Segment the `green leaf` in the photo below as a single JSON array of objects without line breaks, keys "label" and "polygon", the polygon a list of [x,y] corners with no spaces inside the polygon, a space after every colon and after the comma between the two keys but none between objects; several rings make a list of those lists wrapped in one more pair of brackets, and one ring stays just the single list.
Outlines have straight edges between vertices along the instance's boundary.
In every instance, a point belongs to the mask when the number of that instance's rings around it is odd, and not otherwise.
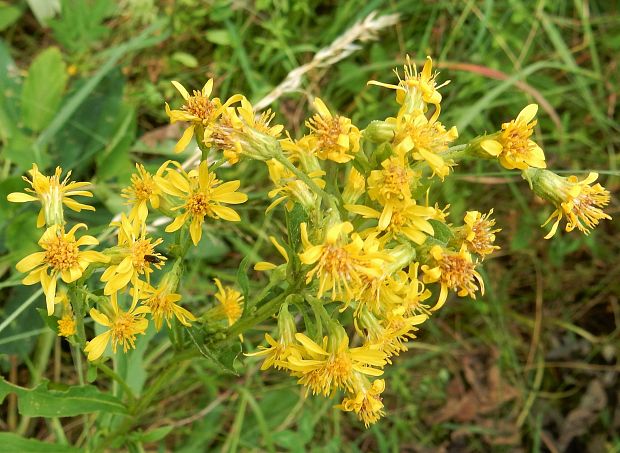
[{"label": "green leaf", "polygon": [[198,65],[198,60],[193,56],[187,53],[183,52],[176,52],[171,56],[172,60],[176,61],[189,68],[196,68]]},{"label": "green leaf", "polygon": [[434,238],[442,242],[447,243],[455,237],[451,229],[447,225],[442,222],[432,219],[428,221],[433,226],[434,232]]},{"label": "green leaf", "polygon": [[302,205],[298,203],[295,203],[291,211],[286,211],[286,216],[289,241],[292,250],[294,251],[298,250],[301,244],[301,235],[300,224],[308,221],[308,216]]},{"label": "green leaf", "polygon": [[145,432],[139,431],[131,433],[129,437],[131,440],[144,443],[148,443],[160,441],[168,435],[172,431],[173,427],[171,426],[166,426],[158,428]]},{"label": "green leaf", "polygon": [[27,77],[22,88],[22,118],[26,126],[32,130],[38,132],[45,128],[51,121],[59,108],[63,93],[65,89],[68,76],[65,64],[59,49],[55,47],[50,47],[38,55],[29,68]]},{"label": "green leaf", "polygon": [[211,42],[220,45],[226,46],[231,45],[231,39],[230,35],[227,30],[223,29],[219,29],[215,30],[211,30],[206,32],[206,39]]},{"label": "green leaf", "polygon": [[8,142],[11,137],[17,133],[18,129],[17,124],[20,120],[20,106],[21,80],[18,69],[13,60],[10,54],[9,49],[0,38],[0,98],[3,100],[0,104],[0,141]]},{"label": "green leaf", "polygon": [[22,11],[19,7],[9,5],[4,1],[0,3],[0,31],[5,29],[14,23],[22,15]]},{"label": "green leaf", "polygon": [[57,14],[60,10],[60,4],[59,0],[26,0],[32,12],[38,21],[42,26],[46,26],[46,22]]},{"label": "green leaf", "polygon": [[18,397],[18,410],[21,415],[31,417],[68,417],[96,412],[118,413],[123,414],[127,412],[125,405],[114,396],[103,393],[93,386],[88,385],[80,386],[71,386],[64,390],[48,389],[49,381],[45,380],[35,388],[29,389],[11,384],[0,377],[0,403],[10,393],[15,393]]},{"label": "green leaf", "polygon": [[[243,294],[245,303],[248,299],[249,291],[249,279],[247,275],[248,267],[249,269],[250,257],[246,256],[241,262],[238,268],[237,275],[237,282]],[[244,302],[244,306],[246,305]]]},{"label": "green leaf", "polygon": [[204,336],[204,332],[200,327],[193,326],[193,327],[185,329],[192,341],[196,346],[201,355],[208,359],[219,368],[222,372],[238,376],[237,372],[234,368],[234,361],[241,351],[240,346],[238,343],[233,347],[221,350],[217,353],[211,350],[205,341]]},{"label": "green leaf", "polygon": [[117,182],[129,181],[131,176],[133,165],[129,156],[129,149],[135,140],[136,132],[136,122],[135,109],[131,106],[126,104],[122,104],[114,126],[111,129],[115,131],[106,145],[103,151],[96,154],[97,170],[97,177],[103,180],[116,178]]},{"label": "green leaf", "polygon": [[[107,74],[89,96],[88,101],[79,106],[62,130],[58,132],[55,142],[56,148],[61,150],[63,165],[74,170],[74,175],[78,175],[86,166],[90,166],[91,159],[97,154],[103,153],[109,155],[105,150],[123,123],[119,124],[119,118],[123,116],[124,105],[123,100],[124,78],[119,69],[116,69]],[[87,81],[82,79],[75,87],[75,91],[80,91]]]},{"label": "green leaf", "polygon": [[79,52],[86,51],[92,44],[108,35],[110,30],[103,22],[108,17],[114,13],[114,3],[110,0],[61,0],[62,6],[62,11],[60,17],[50,22],[50,25],[54,33],[54,37],[65,47],[70,50]]},{"label": "green leaf", "polygon": [[41,308],[36,308],[37,311],[39,315],[43,321],[47,326],[49,328],[57,334],[58,334],[58,324],[59,318],[53,315],[49,316],[47,313],[47,309]]},{"label": "green leaf", "polygon": [[27,439],[13,433],[0,433],[0,445],[2,445],[2,450],[6,452],[35,453],[78,453],[83,451],[81,449],[66,445],[62,445],[45,442],[33,439]]}]

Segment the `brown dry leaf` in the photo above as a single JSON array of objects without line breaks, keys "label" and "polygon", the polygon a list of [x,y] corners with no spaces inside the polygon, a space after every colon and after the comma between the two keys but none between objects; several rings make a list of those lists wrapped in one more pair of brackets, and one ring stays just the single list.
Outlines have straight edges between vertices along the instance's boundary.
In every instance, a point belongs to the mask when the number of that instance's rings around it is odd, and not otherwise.
[{"label": "brown dry leaf", "polygon": [[573,439],[587,433],[589,429],[596,421],[601,410],[605,408],[607,404],[607,396],[603,384],[597,379],[593,379],[589,384],[587,389],[580,402],[578,407],[569,412],[561,429],[558,444],[559,451],[565,451]]},{"label": "brown dry leaf", "polygon": [[[439,423],[451,420],[461,423],[471,423],[487,428],[491,434],[482,435],[489,444],[496,445],[514,445],[519,443],[520,437],[519,431],[515,424],[509,421],[496,419],[493,415],[504,403],[516,399],[519,395],[518,390],[510,385],[502,379],[499,368],[496,363],[498,358],[497,351],[486,355],[486,360],[474,354],[465,356],[461,359],[461,368],[464,379],[459,375],[455,376],[447,386],[447,401],[444,407],[430,418],[433,423]],[[464,428],[457,430],[452,435],[457,437],[471,435],[471,430]]]}]

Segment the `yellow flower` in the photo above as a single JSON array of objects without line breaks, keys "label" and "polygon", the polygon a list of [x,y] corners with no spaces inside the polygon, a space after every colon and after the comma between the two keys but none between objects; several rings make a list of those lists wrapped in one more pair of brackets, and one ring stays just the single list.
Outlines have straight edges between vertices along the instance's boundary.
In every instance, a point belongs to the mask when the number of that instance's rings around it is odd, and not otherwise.
[{"label": "yellow flower", "polygon": [[135,347],[136,334],[144,334],[148,326],[148,320],[143,316],[150,311],[147,306],[137,306],[138,299],[135,293],[131,305],[128,311],[124,311],[119,308],[117,300],[117,292],[110,296],[111,312],[110,316],[102,313],[93,307],[89,313],[93,320],[109,329],[88,342],[85,348],[89,361],[97,360],[103,353],[108,344],[111,341],[113,353],[116,353],[117,346],[121,343],[124,352]]},{"label": "yellow flower", "polygon": [[302,357],[292,355],[288,357],[289,369],[300,376],[299,383],[306,386],[313,394],[332,395],[339,389],[352,390],[355,372],[378,377],[384,373],[380,368],[386,364],[384,352],[371,349],[367,346],[349,348],[349,340],[343,328],[339,327],[338,332],[329,337],[323,337],[323,346],[320,346],[304,334],[298,333],[294,336],[302,346]]},{"label": "yellow flower", "polygon": [[375,81],[369,81],[368,84],[380,86],[396,90],[396,99],[398,103],[403,106],[401,110],[404,113],[410,113],[415,110],[424,110],[425,104],[432,104],[436,108],[430,121],[435,121],[438,117],[440,113],[440,104],[442,97],[438,89],[450,83],[448,81],[436,87],[436,77],[437,73],[432,74],[432,59],[428,55],[422,71],[418,74],[416,64],[411,62],[408,55],[404,67],[404,79],[401,79],[397,70],[394,71],[399,79],[399,85],[388,84]]},{"label": "yellow flower", "polygon": [[160,198],[162,191],[158,183],[158,180],[166,169],[170,161],[166,161],[157,171],[155,177],[148,172],[142,164],[136,163],[137,173],[132,174],[131,179],[131,185],[123,189],[121,196],[129,200],[125,203],[132,206],[129,216],[130,221],[135,219],[140,222],[145,222],[148,215],[148,202],[155,209],[159,208]]},{"label": "yellow flower", "polygon": [[426,162],[433,171],[433,175],[437,174],[442,181],[448,175],[454,162],[450,160],[446,160],[441,156],[442,152],[448,149],[448,145],[458,137],[456,126],[448,130],[437,120],[428,120],[421,111],[416,111],[412,114],[399,114],[397,118],[388,118],[387,122],[395,125],[393,144],[395,153],[400,154],[410,153],[414,159]]},{"label": "yellow flower", "polygon": [[495,240],[495,234],[502,229],[494,228],[495,220],[489,217],[493,212],[492,208],[488,214],[482,214],[477,211],[467,211],[464,220],[465,224],[463,238],[466,246],[469,251],[478,255],[483,259],[488,255],[501,248],[493,244]]},{"label": "yellow flower", "polygon": [[383,209],[377,225],[380,230],[385,230],[390,223],[394,211],[412,203],[411,186],[416,175],[414,171],[410,169],[404,159],[403,155],[388,158],[381,163],[383,170],[373,170],[368,177],[368,194],[371,200],[376,201],[382,205]]},{"label": "yellow flower", "polygon": [[373,380],[372,385],[366,377],[360,375],[355,381],[354,390],[347,395],[343,400],[341,404],[336,407],[344,411],[351,412],[355,412],[358,417],[364,424],[366,428],[370,425],[376,423],[381,417],[385,415],[381,394],[385,389],[385,381],[382,379]]},{"label": "yellow flower", "polygon": [[269,125],[275,115],[269,110],[260,114],[255,114],[252,105],[244,96],[241,100],[241,107],[237,108],[238,116],[234,113],[234,109],[227,109],[214,128],[213,141],[219,148],[223,150],[223,154],[231,164],[238,162],[241,155],[258,160],[267,160],[271,158],[280,150],[276,138],[280,136],[283,129],[283,125]]},{"label": "yellow flower", "polygon": [[36,164],[33,164],[33,168],[29,172],[32,179],[23,178],[32,188],[25,188],[26,193],[17,192],[11,193],[7,196],[8,201],[20,203],[34,201],[38,200],[41,204],[41,209],[38,216],[37,223],[37,227],[41,227],[47,223],[48,226],[64,224],[63,205],[75,211],[79,212],[84,209],[94,211],[94,207],[77,202],[71,198],[77,196],[93,197],[92,193],[81,189],[91,184],[87,182],[69,182],[71,171],[61,180],[62,169],[57,166],[53,176],[45,176],[39,170]]},{"label": "yellow flower", "polygon": [[[316,206],[317,194],[310,190],[306,183],[300,180],[289,170],[283,165],[275,159],[267,160],[267,164],[270,178],[275,186],[268,194],[269,198],[274,198],[273,202],[267,207],[266,212],[270,211],[282,203],[286,201],[286,208],[290,211],[293,207],[295,202],[299,202],[307,210],[311,210]],[[325,181],[320,178],[325,174],[321,171],[312,172],[308,176],[321,188],[325,188]]]},{"label": "yellow flower", "polygon": [[171,122],[183,121],[191,124],[184,132],[181,138],[175,146],[174,151],[177,153],[182,152],[187,146],[194,135],[195,131],[203,135],[199,138],[206,144],[209,143],[213,125],[224,109],[234,102],[238,102],[241,98],[241,95],[234,95],[222,104],[219,98],[210,98],[213,87],[213,79],[209,79],[203,87],[201,91],[194,90],[192,96],[178,81],[172,81],[172,83],[182,96],[186,103],[178,110],[171,110],[167,102],[165,105],[166,112],[170,118]]},{"label": "yellow flower", "polygon": [[122,213],[120,222],[112,224],[118,227],[118,244],[114,261],[104,272],[101,277],[101,281],[106,283],[104,290],[104,295],[111,295],[131,283],[136,287],[141,274],[145,277],[147,282],[150,282],[150,275],[154,268],[160,269],[167,258],[156,252],[155,247],[164,241],[160,238],[154,240],[147,237],[146,224],[136,221],[130,221],[126,215]]},{"label": "yellow flower", "polygon": [[430,298],[432,294],[425,286],[423,282],[418,279],[418,274],[419,262],[409,264],[408,272],[400,271],[397,274],[400,285],[399,291],[400,297],[400,307],[404,308],[404,313],[410,315],[426,314],[430,316],[431,313],[430,306],[423,303]]},{"label": "yellow flower", "polygon": [[218,291],[215,295],[215,297],[219,302],[222,310],[228,321],[228,325],[231,326],[241,317],[243,310],[243,303],[244,299],[242,294],[238,291],[231,287],[224,287],[219,279],[215,278],[214,281],[217,287]]},{"label": "yellow flower", "polygon": [[352,166],[348,175],[345,180],[345,184],[344,188],[342,192],[342,198],[345,205],[352,205],[356,203],[358,199],[364,195],[366,186],[366,181],[363,175],[357,170]]},{"label": "yellow flower", "polygon": [[[277,239],[273,236],[269,236],[269,239],[274,246],[285,260],[288,265],[289,261],[289,257],[286,249],[282,245],[278,243]],[[261,271],[273,270],[277,267],[275,264],[268,262],[257,262],[254,266],[254,270]]]},{"label": "yellow flower", "polygon": [[404,307],[386,312],[384,318],[380,320],[376,319],[369,311],[362,311],[359,318],[359,324],[364,327],[365,331],[366,345],[374,349],[377,349],[385,353],[387,363],[392,363],[390,357],[408,350],[405,343],[415,338],[414,332],[418,330],[416,326],[421,324],[428,319],[428,315],[424,314],[413,316],[406,316]]},{"label": "yellow flower", "polygon": [[278,369],[288,369],[288,357],[292,355],[300,357],[301,351],[301,347],[296,344],[294,336],[296,332],[295,322],[293,318],[289,313],[287,304],[286,303],[281,306],[278,316],[278,329],[280,333],[279,340],[276,341],[271,335],[265,333],[265,339],[270,347],[259,346],[256,352],[243,354],[247,356],[252,356],[265,357],[260,370],[265,370],[271,367]]},{"label": "yellow flower", "polygon": [[448,251],[437,245],[435,245],[429,250],[435,264],[432,268],[428,265],[423,265],[421,268],[424,273],[423,282],[426,283],[439,282],[441,289],[438,301],[431,311],[435,311],[442,307],[447,299],[449,289],[455,290],[460,297],[468,296],[475,299],[475,292],[479,290],[484,295],[484,283],[482,277],[475,269],[476,264],[472,261],[471,256],[466,250],[464,245],[459,252]]},{"label": "yellow flower", "polygon": [[62,316],[57,323],[59,336],[69,337],[76,334],[76,323],[74,315],[67,293],[66,289],[62,289],[58,291],[55,299],[55,303],[62,303]]},{"label": "yellow flower", "polygon": [[168,274],[165,275],[156,289],[149,284],[143,283],[138,287],[134,288],[133,291],[139,291],[139,299],[144,299],[143,304],[148,307],[157,330],[160,330],[164,320],[169,328],[171,327],[171,320],[174,316],[182,325],[189,327],[196,319],[193,314],[186,309],[177,304],[182,298],[179,294],[174,293],[175,288],[172,288],[167,278]]},{"label": "yellow flower", "polygon": [[65,313],[62,318],[58,320],[58,336],[69,337],[76,334],[76,322],[74,317],[72,313]]},{"label": "yellow flower", "polygon": [[487,139],[481,141],[480,145],[482,149],[492,156],[497,156],[501,165],[508,169],[516,169],[524,170],[529,167],[544,168],[546,167],[544,152],[535,142],[530,139],[533,129],[537,122],[534,118],[539,107],[535,104],[528,104],[519,114],[516,119],[502,125],[502,131],[492,135]]},{"label": "yellow flower", "polygon": [[[434,231],[432,225],[427,221],[433,218],[436,209],[430,207],[417,205],[414,200],[409,200],[397,209],[392,210],[388,223],[384,228],[377,226],[377,231],[385,233],[379,238],[382,242],[386,242],[396,238],[402,235],[413,242],[419,245],[424,243],[428,235],[433,235]],[[381,221],[383,213],[369,207],[362,205],[344,205],[345,209],[356,214],[361,215],[364,219],[373,218]]]},{"label": "yellow flower", "polygon": [[280,145],[285,155],[291,163],[296,165],[307,174],[317,174],[323,170],[319,159],[315,153],[315,139],[308,135],[304,136],[298,140],[294,140],[289,136],[287,131],[287,138],[280,140]]},{"label": "yellow flower", "polygon": [[565,178],[556,175],[548,177],[555,180],[555,192],[553,197],[546,197],[556,204],[556,209],[542,226],[547,225],[551,220],[556,219],[550,231],[544,238],[550,239],[556,232],[562,218],[566,218],[566,224],[565,231],[570,232],[576,228],[587,235],[591,229],[597,226],[600,220],[605,219],[611,220],[611,216],[603,212],[602,207],[608,205],[611,193],[598,183],[593,184],[598,177],[598,173],[592,172],[580,182],[576,176]]},{"label": "yellow flower", "polygon": [[173,207],[172,210],[183,210],[165,230],[167,232],[174,232],[181,228],[188,220],[190,221],[189,230],[194,245],[198,244],[202,235],[202,225],[206,216],[216,219],[221,219],[229,221],[240,221],[240,216],[232,209],[222,204],[239,204],[247,201],[247,194],[236,192],[240,185],[240,180],[229,181],[223,183],[217,179],[215,174],[209,171],[207,161],[202,161],[199,166],[198,171],[194,170],[187,174],[181,168],[179,172],[169,170],[166,175],[166,182],[162,187],[164,192],[184,200],[183,204]]},{"label": "yellow flower", "polygon": [[354,230],[350,221],[333,225],[327,231],[323,245],[313,245],[308,238],[307,227],[305,223],[301,223],[301,237],[304,250],[299,256],[302,263],[306,265],[315,265],[306,273],[306,281],[308,285],[316,276],[319,281],[318,298],[331,291],[332,300],[340,299],[346,302],[352,299],[361,283],[363,275],[379,277],[382,273],[382,266],[390,257],[379,251],[369,252],[364,249],[365,243],[357,233],[352,234],[349,240],[349,234]]},{"label": "yellow flower", "polygon": [[48,315],[52,315],[54,311],[54,305],[56,294],[57,279],[60,277],[64,282],[69,283],[73,282],[80,278],[85,270],[91,263],[98,262],[104,263],[110,261],[108,257],[96,251],[80,251],[78,247],[88,245],[98,245],[98,240],[92,236],[85,235],[76,240],[75,233],[80,228],[88,228],[82,223],[74,226],[69,232],[65,232],[63,227],[59,225],[54,225],[46,229],[38,243],[44,251],[34,253],[21,260],[16,266],[17,270],[21,272],[30,272],[21,282],[25,285],[31,285],[40,282],[46,297],[46,302]]},{"label": "yellow flower", "polygon": [[306,121],[306,125],[311,131],[309,137],[312,148],[315,154],[322,160],[331,160],[340,163],[345,163],[353,159],[355,153],[359,152],[360,130],[352,124],[350,119],[340,116],[333,116],[329,111],[321,99],[315,97],[314,106],[318,113]]}]

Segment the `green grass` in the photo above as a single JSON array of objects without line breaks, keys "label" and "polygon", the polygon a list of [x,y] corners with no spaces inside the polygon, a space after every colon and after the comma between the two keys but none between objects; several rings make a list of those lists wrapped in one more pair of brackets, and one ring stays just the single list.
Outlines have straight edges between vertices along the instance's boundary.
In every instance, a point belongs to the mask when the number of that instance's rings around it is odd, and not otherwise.
[{"label": "green grass", "polygon": [[[170,156],[174,135],[146,144],[143,135],[166,129],[163,101],[179,101],[170,79],[199,88],[207,77],[214,77],[221,98],[240,91],[256,102],[296,68],[373,10],[400,14],[400,23],[334,66],[308,72],[299,91],[282,97],[273,107],[277,120],[296,133],[302,133],[309,97],[320,95],[330,107],[352,117],[360,127],[393,113],[393,94],[365,83],[371,79],[393,83],[392,67],[401,66],[406,53],[419,62],[431,54],[449,85],[443,89],[442,115],[445,125],[457,124],[463,141],[493,129],[533,101],[541,105],[535,139],[544,147],[550,168],[601,172],[601,183],[613,192],[609,213],[618,218],[620,124],[618,119],[620,12],[611,2],[477,1],[409,1],[331,2],[273,0],[234,4],[224,1],[178,0],[174,2],[125,1],[123,10],[116,10],[109,1],[94,0],[101,17],[60,14],[43,28],[25,2],[17,2],[18,18],[0,31],[0,144],[0,260],[2,320],[25,308],[0,335],[0,367],[8,380],[30,388],[45,378],[66,383],[78,382],[68,347],[41,331],[43,322],[29,301],[34,290],[17,285],[16,261],[33,248],[37,238],[31,209],[8,204],[4,195],[21,187],[21,176],[33,160],[74,169],[74,177],[97,181],[97,214],[87,217],[95,234],[104,234],[108,220],[121,208],[118,190],[127,183],[134,160],[153,167]],[[594,444],[597,450],[617,451],[620,445],[614,420],[618,365],[620,270],[618,221],[605,222],[588,237],[563,233],[546,242],[539,226],[551,212],[530,193],[520,176],[481,162],[464,162],[438,196],[452,202],[452,220],[460,219],[466,209],[495,210],[502,250],[485,262],[486,295],[477,301],[450,299],[447,308],[422,327],[416,342],[387,369],[386,418],[366,431],[351,415],[333,409],[334,401],[309,397],[284,373],[260,372],[256,360],[239,356],[235,364],[239,377],[223,373],[204,358],[175,363],[161,388],[154,387],[173,354],[165,332],[150,337],[144,356],[130,355],[135,366],[149,371],[147,382],[131,384],[150,401],[128,425],[136,445],[155,449],[161,435],[166,449],[177,451],[433,451],[441,447],[457,451],[556,450],[568,442],[575,452]],[[244,163],[223,171],[224,180],[240,176],[245,187],[255,188],[242,216],[259,223],[242,222],[232,236],[212,231],[211,239],[191,254],[182,294],[192,308],[203,309],[213,304],[211,277],[233,282],[242,256],[269,259],[270,244],[262,231],[282,227],[280,217],[262,217],[265,171]],[[63,100],[46,125],[34,131],[19,121],[22,104],[17,85],[41,50],[51,46],[59,47],[65,64],[78,70],[68,81]],[[61,442],[63,429],[69,442],[85,445],[94,416],[21,422],[11,401],[0,406],[0,429],[43,440]],[[603,387],[607,400],[582,412],[588,430],[567,441],[567,428],[593,382]],[[269,320],[244,336],[244,352],[254,348],[275,323]],[[110,427],[123,430],[122,419],[113,415]],[[261,288],[260,276],[251,274],[252,290]],[[5,16],[7,7],[0,2],[0,26]],[[214,326],[212,335],[219,335],[224,327]],[[98,373],[104,388],[111,381]]]}]

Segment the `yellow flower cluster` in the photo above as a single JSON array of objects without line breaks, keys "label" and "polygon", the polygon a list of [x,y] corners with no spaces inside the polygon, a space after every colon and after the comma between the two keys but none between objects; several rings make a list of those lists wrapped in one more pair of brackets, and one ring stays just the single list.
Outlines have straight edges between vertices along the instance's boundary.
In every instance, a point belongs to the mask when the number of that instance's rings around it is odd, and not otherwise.
[{"label": "yellow flower cluster", "polygon": [[[87,224],[79,223],[67,230],[65,223],[64,206],[76,211],[95,209],[74,200],[75,196],[92,196],[91,192],[83,189],[90,183],[69,181],[69,175],[61,179],[62,170],[58,168],[53,176],[44,176],[34,164],[30,179],[24,178],[32,188],[26,189],[28,193],[13,193],[8,196],[9,201],[18,202],[38,201],[42,205],[37,223],[39,227],[47,225],[39,241],[40,251],[23,258],[17,265],[18,271],[29,273],[22,282],[27,285],[40,283],[46,296],[48,316],[54,315],[55,303],[63,302],[57,324],[59,335],[70,338],[77,337],[90,361],[102,357],[109,343],[114,353],[120,344],[124,351],[135,347],[136,336],[146,332],[149,313],[158,331],[165,322],[170,328],[173,317],[183,326],[190,326],[197,317],[179,305],[182,296],[176,293],[182,270],[182,259],[190,242],[198,246],[206,219],[236,222],[240,220],[238,213],[229,206],[246,202],[248,196],[239,192],[240,180],[221,182],[204,159],[195,169],[187,171],[176,161],[165,161],[153,175],[141,164],[136,165],[137,172],[131,176],[131,185],[121,191],[130,209],[128,214],[122,213],[118,221],[113,221],[110,226],[117,230],[117,243],[101,252],[80,248],[98,246],[99,242],[94,236],[77,234]],[[177,245],[181,252],[177,253],[171,269],[166,269],[168,258],[159,250],[165,240],[152,237],[147,227],[148,214],[155,212],[175,217],[164,229],[170,233],[179,231]],[[93,320],[104,327],[104,332],[87,342],[83,330],[83,320],[76,317],[90,301],[96,301],[97,307],[90,308],[89,313]],[[85,281],[87,268],[93,264],[103,269],[99,279],[103,285],[103,297],[94,295],[88,288]],[[195,103],[188,101],[194,115],[198,115],[200,102],[207,111],[207,91],[203,90]],[[241,311],[238,307],[236,313],[229,306],[226,312],[231,325],[240,317]],[[155,285],[152,276],[157,271],[164,274]],[[128,294],[130,301],[124,310],[122,301]],[[57,292],[59,278],[67,285]],[[80,291],[88,295],[83,299],[77,295]],[[209,126],[205,121],[199,127]],[[74,309],[77,302],[80,310]]]},{"label": "yellow flower cluster", "polygon": [[[263,358],[261,369],[273,368],[286,371],[311,393],[339,399],[338,409],[355,413],[367,427],[386,414],[382,395],[387,385],[383,372],[415,338],[420,327],[453,296],[473,298],[484,294],[485,285],[479,269],[484,259],[497,250],[494,212],[467,211],[457,225],[449,222],[449,205],[439,206],[436,185],[446,180],[462,157],[494,159],[506,169],[519,169],[536,194],[557,206],[547,222],[556,219],[548,238],[554,235],[564,217],[567,232],[577,228],[586,234],[608,215],[601,211],[611,198],[593,173],[580,182],[574,175],[565,179],[546,169],[544,151],[532,140],[537,105],[529,105],[499,131],[457,146],[458,131],[440,122],[442,95],[429,57],[420,72],[409,59],[396,85],[373,81],[368,84],[396,90],[395,116],[373,121],[362,130],[350,118],[335,113],[318,97],[312,103],[315,113],[306,120],[307,133],[297,140],[273,122],[273,112],[256,113],[248,100],[238,93],[225,100],[213,96],[213,80],[191,93],[178,82],[172,82],[184,100],[179,110],[164,106],[171,122],[182,122],[187,126],[173,150],[180,153],[195,139],[202,160],[191,170],[174,161],[166,161],[152,173],[139,163],[129,185],[121,191],[129,210],[110,224],[116,231],[116,243],[101,252],[79,248],[98,246],[97,238],[77,234],[83,223],[66,228],[63,206],[76,211],[95,209],[72,199],[77,196],[92,196],[85,183],[61,179],[61,168],[48,178],[33,165],[27,193],[9,194],[10,202],[41,202],[38,227],[47,226],[39,242],[41,250],[22,259],[16,269],[28,273],[23,284],[42,283],[50,316],[56,302],[62,302],[61,317],[57,322],[59,335],[77,340],[92,361],[101,358],[110,344],[113,352],[131,349],[152,320],[156,330],[177,323],[188,328],[195,322],[224,321],[229,334],[206,340],[216,345],[241,338],[243,331],[277,313],[278,334],[265,333],[267,345],[245,355]],[[249,200],[240,190],[242,180],[221,181],[215,171],[222,165],[232,166],[244,160],[262,161],[271,184],[264,210],[287,226],[267,237],[282,259],[255,263],[254,270],[270,272],[268,286],[250,303],[242,293],[214,278],[216,304],[198,318],[179,304],[181,297],[177,292],[183,273],[183,260],[190,246],[200,244],[207,223],[242,221],[236,206]],[[86,312],[104,331],[87,342],[82,318]],[[146,223],[155,212],[169,219],[162,238]],[[90,290],[86,279],[99,268],[101,291]],[[67,287],[56,291],[59,278]],[[244,295],[251,294],[246,283]]]}]

